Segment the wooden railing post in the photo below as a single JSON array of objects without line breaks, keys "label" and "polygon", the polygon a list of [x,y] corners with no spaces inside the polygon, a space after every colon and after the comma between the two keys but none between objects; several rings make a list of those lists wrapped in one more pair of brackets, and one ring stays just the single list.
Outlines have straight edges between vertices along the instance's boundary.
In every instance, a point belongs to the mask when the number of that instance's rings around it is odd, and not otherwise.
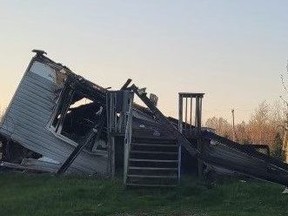
[{"label": "wooden railing post", "polygon": [[[113,178],[115,174],[115,136],[122,136],[125,132],[125,138],[124,142],[131,142],[131,138],[126,137],[126,132],[130,136],[131,132],[127,131],[128,126],[132,128],[132,117],[130,113],[132,113],[133,97],[133,93],[128,90],[122,90],[118,91],[109,91],[107,95],[107,101],[106,99],[107,105],[107,129],[108,151],[108,158],[109,162],[108,171]],[[125,154],[125,145],[124,147],[124,156]],[[124,164],[124,170],[126,165]],[[125,159],[124,162],[125,163]]]},{"label": "wooden railing post", "polygon": [[[179,113],[178,128],[179,132],[185,135],[187,135],[196,130],[192,130],[194,126],[196,129],[197,145],[197,149],[199,153],[203,152],[203,145],[201,137],[201,131],[202,109],[202,99],[204,95],[203,93],[179,93]],[[203,164],[202,160],[198,159],[198,175],[201,177],[203,170]],[[195,114],[193,115],[193,100],[195,100]],[[183,124],[183,121],[183,113],[185,116],[185,120]],[[179,158],[181,161],[181,151],[179,151],[180,156]],[[190,107],[188,106],[188,102],[190,99]],[[189,117],[190,121],[188,123],[188,114],[190,115]],[[194,125],[192,125],[193,123],[193,117],[194,115]],[[182,105],[185,100],[185,106]],[[180,146],[179,149],[181,148]]]},{"label": "wooden railing post", "polygon": [[132,92],[129,98],[129,107],[128,111],[125,116],[127,120],[125,132],[124,145],[124,176],[123,174],[124,179],[124,183],[126,186],[127,179],[127,175],[129,163],[129,159],[130,149],[132,138],[132,129],[133,111],[133,95]]}]

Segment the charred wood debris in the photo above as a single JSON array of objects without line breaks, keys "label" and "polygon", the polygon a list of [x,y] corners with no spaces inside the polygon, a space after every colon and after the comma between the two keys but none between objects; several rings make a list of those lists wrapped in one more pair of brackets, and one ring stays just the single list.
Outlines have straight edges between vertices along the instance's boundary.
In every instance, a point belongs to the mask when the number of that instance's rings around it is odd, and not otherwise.
[{"label": "charred wood debris", "polygon": [[[38,50],[33,50],[36,54],[32,59],[2,119],[0,126],[0,171],[16,170],[40,173],[46,172],[58,175],[70,174],[83,175],[97,175],[111,177],[118,175],[123,176],[123,181],[126,186],[161,186],[168,187],[177,185],[181,180],[183,174],[197,175],[204,178],[212,178],[216,175],[222,175],[247,176],[288,186],[288,165],[270,156],[269,149],[266,145],[243,145],[217,135],[212,129],[201,127],[203,93],[179,93],[179,118],[166,117],[157,107],[158,97],[152,93],[148,98],[145,88],[138,88],[129,78],[119,90],[111,90],[93,83],[74,73],[68,68],[49,59],[44,51]],[[147,107],[142,106],[134,102],[134,97],[138,97]]]}]

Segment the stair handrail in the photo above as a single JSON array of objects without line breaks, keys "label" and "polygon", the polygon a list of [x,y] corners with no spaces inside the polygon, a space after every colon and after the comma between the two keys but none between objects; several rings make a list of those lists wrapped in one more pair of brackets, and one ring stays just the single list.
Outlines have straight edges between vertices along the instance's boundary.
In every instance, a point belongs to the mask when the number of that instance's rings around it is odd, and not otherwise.
[{"label": "stair handrail", "polygon": [[131,95],[129,99],[129,107],[128,112],[125,113],[126,117],[126,121],[127,121],[125,130],[124,147],[124,184],[126,184],[128,171],[129,160],[129,156],[131,144],[132,138],[132,129],[133,111],[133,99],[134,95],[132,92]]}]

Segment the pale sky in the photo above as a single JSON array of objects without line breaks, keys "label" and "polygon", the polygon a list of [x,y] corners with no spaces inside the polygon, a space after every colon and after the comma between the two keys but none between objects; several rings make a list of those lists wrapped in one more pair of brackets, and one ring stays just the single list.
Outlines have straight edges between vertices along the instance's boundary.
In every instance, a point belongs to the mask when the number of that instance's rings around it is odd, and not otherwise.
[{"label": "pale sky", "polygon": [[127,78],[132,78],[135,84],[141,87],[147,87],[147,91],[159,95],[159,107],[166,115],[177,116],[177,102],[178,92],[205,92],[203,119],[215,116],[222,116],[231,122],[231,109],[235,108],[236,122],[247,120],[258,104],[264,100],[272,103],[284,94],[281,84],[280,74],[285,73],[288,56],[288,1],[284,0],[265,1],[261,0],[186,0],[129,0],[109,1],[35,0],[0,0],[0,103],[1,107],[7,106],[32,56],[31,49],[44,49],[54,61],[62,63],[80,75],[104,87],[120,88]]}]

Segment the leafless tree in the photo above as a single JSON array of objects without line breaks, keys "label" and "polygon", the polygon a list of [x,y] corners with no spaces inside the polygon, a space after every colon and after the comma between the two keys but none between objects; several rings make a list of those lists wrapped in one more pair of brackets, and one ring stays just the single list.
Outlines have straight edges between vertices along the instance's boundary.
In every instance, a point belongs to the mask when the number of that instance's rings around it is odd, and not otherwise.
[{"label": "leafless tree", "polygon": [[[272,106],[265,101],[264,101],[258,105],[258,106],[252,114],[247,124],[243,121],[235,125],[236,141],[240,143],[247,144],[267,144],[272,151],[277,148],[279,149],[279,140],[283,139],[284,133],[283,127],[286,117],[287,110],[285,106],[278,102],[272,105]],[[206,126],[215,129],[217,134],[227,137],[232,139],[233,135],[232,125],[225,119],[221,117],[211,117],[206,122]]]},{"label": "leafless tree", "polygon": [[214,117],[212,117],[207,120],[205,125],[210,128],[215,129],[216,133],[220,135],[231,139],[233,135],[233,131],[232,126],[227,120],[221,117],[220,118]]}]

